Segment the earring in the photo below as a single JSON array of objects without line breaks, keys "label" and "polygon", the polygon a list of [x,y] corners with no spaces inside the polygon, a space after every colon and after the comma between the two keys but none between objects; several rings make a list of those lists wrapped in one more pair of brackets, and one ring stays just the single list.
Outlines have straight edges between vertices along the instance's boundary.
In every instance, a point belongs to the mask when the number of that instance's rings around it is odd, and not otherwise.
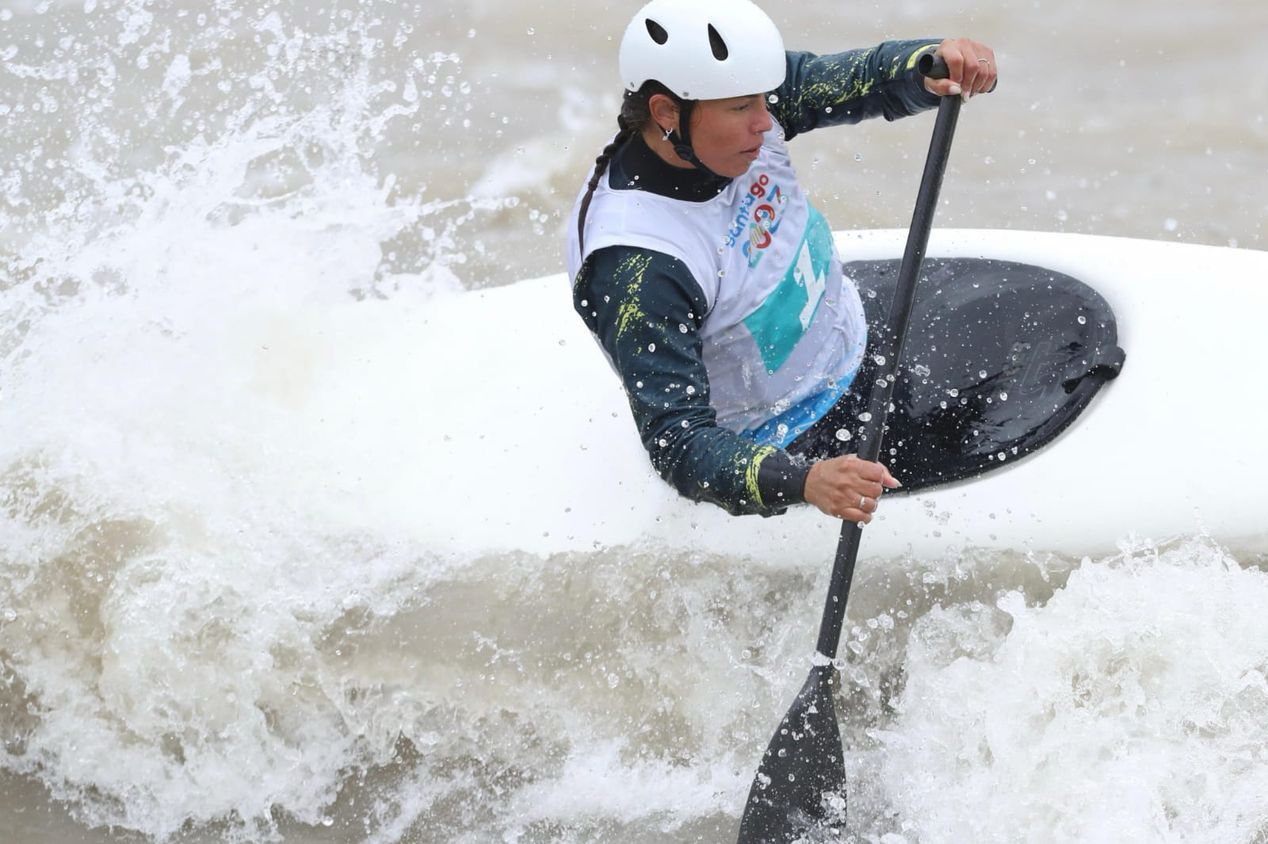
[{"label": "earring", "polygon": [[662,129],[663,133],[663,140],[668,141],[673,133],[674,129]]}]

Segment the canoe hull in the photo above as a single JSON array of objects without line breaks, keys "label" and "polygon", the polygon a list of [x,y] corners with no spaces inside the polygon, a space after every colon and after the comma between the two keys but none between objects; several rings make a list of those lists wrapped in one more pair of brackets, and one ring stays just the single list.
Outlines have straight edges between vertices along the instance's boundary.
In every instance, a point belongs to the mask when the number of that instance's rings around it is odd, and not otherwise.
[{"label": "canoe hull", "polygon": [[[1268,253],[1081,235],[965,230],[933,233],[930,257],[986,257],[1039,265],[1080,279],[1106,298],[1118,318],[1119,344],[1127,351],[1128,364],[1069,428],[1042,450],[1001,467],[985,477],[883,501],[879,515],[867,529],[862,557],[946,556],[981,547],[1082,555],[1111,551],[1124,539],[1151,540],[1205,533],[1239,550],[1268,551],[1268,494],[1264,483],[1268,444],[1259,433],[1268,405],[1262,386],[1268,367]],[[436,300],[407,362],[430,394],[462,397],[464,426],[437,420],[419,434],[446,446],[431,462],[424,509],[437,548],[548,554],[628,545],[751,557],[789,566],[830,556],[840,524],[805,506],[776,518],[731,517],[716,507],[685,501],[653,474],[633,425],[621,387],[571,307],[567,280],[556,276]],[[838,246],[845,261],[898,257],[906,234],[900,230],[839,233]],[[444,356],[465,361],[461,368],[441,371],[424,364]],[[473,477],[473,466],[497,466],[499,479]],[[485,517],[471,518],[472,501]],[[472,451],[492,456],[473,461]]]}]

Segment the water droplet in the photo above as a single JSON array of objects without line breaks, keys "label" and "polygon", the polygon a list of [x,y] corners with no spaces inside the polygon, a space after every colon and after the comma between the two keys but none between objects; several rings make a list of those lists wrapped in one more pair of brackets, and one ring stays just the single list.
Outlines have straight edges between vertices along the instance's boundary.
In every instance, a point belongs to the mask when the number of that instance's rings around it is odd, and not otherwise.
[{"label": "water droplet", "polygon": [[531,26],[527,28],[527,34],[531,36],[536,34],[535,33],[535,28]]},{"label": "water droplet", "polygon": [[1085,316],[1081,315],[1077,318],[1079,324],[1082,324],[1080,325],[1086,324],[1087,320]]},{"label": "water droplet", "polygon": [[852,436],[849,430],[845,428],[839,428],[835,433],[836,439],[843,442],[850,440]]},{"label": "water droplet", "polygon": [[655,352],[656,348],[656,344],[654,343],[649,343],[647,347],[648,351],[651,352]]},{"label": "water droplet", "polygon": [[872,413],[865,411],[858,415],[858,419],[863,422],[869,422],[872,418]]}]

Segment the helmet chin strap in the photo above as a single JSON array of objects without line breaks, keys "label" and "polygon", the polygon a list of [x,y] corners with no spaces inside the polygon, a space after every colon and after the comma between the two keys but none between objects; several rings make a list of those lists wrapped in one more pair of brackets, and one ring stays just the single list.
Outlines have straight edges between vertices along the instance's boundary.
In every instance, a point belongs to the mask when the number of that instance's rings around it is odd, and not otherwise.
[{"label": "helmet chin strap", "polygon": [[689,100],[683,103],[680,108],[679,129],[671,131],[666,138],[672,142],[675,153],[682,159],[692,164],[709,176],[716,178],[722,178],[708,168],[699,158],[691,145],[689,129],[689,124],[694,102]]}]

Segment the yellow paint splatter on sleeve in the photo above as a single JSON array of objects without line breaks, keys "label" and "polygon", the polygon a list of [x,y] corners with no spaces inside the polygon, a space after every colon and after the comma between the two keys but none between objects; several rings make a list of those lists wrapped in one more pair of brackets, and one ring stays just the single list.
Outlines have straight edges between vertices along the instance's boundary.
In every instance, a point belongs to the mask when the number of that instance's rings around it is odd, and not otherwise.
[{"label": "yellow paint splatter on sleeve", "polygon": [[643,255],[633,255],[623,261],[617,268],[617,274],[628,279],[625,298],[618,306],[616,337],[620,338],[630,326],[646,316],[641,306],[641,296],[647,270],[651,263],[651,256]]},{"label": "yellow paint splatter on sleeve", "polygon": [[757,450],[749,462],[745,476],[746,489],[755,502],[762,507],[766,506],[762,498],[758,482],[760,466],[764,459],[774,453],[776,449],[770,446],[766,446]]},{"label": "yellow paint splatter on sleeve", "polygon": [[798,92],[797,105],[803,109],[818,109],[830,106],[838,106],[863,97],[870,93],[875,83],[874,79],[868,78],[864,68],[873,51],[866,50],[850,54],[849,64],[835,64],[827,78],[822,78],[806,82]]}]

